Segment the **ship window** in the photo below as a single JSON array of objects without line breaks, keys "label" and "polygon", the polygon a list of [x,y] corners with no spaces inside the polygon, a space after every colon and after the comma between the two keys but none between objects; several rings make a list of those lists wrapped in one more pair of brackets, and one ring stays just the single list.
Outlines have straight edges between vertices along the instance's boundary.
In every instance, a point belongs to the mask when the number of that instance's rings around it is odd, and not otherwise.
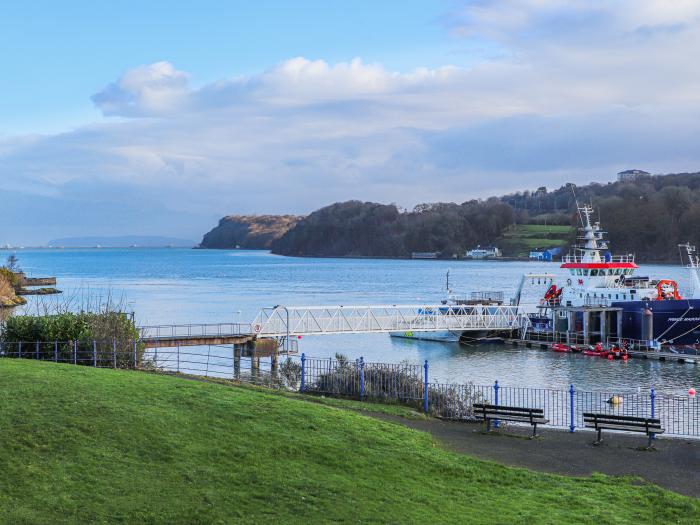
[{"label": "ship window", "polygon": [[574,269],[570,269],[570,273],[572,276],[575,275],[575,271]]},{"label": "ship window", "polygon": [[594,269],[590,271],[590,275],[593,276],[597,276],[598,274],[598,270],[596,269]]},{"label": "ship window", "polygon": [[577,269],[576,271],[577,275],[581,276],[582,274],[583,276],[583,271],[581,269]]},{"label": "ship window", "polygon": [[600,271],[599,269],[599,275],[601,276],[603,276],[607,275],[607,271],[605,269],[601,269]]},{"label": "ship window", "polygon": [[615,294],[615,298],[618,299],[619,299],[619,294]]},{"label": "ship window", "polygon": [[608,294],[608,298],[611,299],[612,295],[613,294]]},{"label": "ship window", "polygon": [[583,296],[582,292],[580,295],[580,298],[584,297]]}]

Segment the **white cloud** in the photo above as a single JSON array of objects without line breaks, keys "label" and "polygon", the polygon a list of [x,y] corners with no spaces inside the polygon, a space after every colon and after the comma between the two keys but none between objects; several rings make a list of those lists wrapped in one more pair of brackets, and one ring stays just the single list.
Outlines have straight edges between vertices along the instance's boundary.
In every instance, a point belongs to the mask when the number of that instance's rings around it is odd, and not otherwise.
[{"label": "white cloud", "polygon": [[13,191],[89,200],[108,195],[112,203],[157,202],[188,214],[187,228],[198,215],[197,229],[205,229],[213,216],[237,212],[307,211],[334,200],[360,198],[405,204],[441,199],[460,200],[536,185],[611,178],[616,170],[631,166],[657,171],[700,170],[700,118],[700,70],[694,64],[700,53],[699,2],[522,0],[509,2],[481,1],[467,3],[450,15],[449,25],[460,41],[499,51],[469,68],[443,67],[402,72],[358,59],[333,64],[297,56],[258,73],[191,87],[188,74],[167,62],[137,66],[92,97],[107,118],[101,122],[66,134],[0,141],[0,179]]},{"label": "white cloud", "polygon": [[177,110],[182,100],[189,92],[187,74],[174,68],[170,63],[162,61],[148,65],[143,65],[127,71],[116,81],[106,86],[103,90],[92,96],[93,102],[107,115],[142,116],[157,115]]}]

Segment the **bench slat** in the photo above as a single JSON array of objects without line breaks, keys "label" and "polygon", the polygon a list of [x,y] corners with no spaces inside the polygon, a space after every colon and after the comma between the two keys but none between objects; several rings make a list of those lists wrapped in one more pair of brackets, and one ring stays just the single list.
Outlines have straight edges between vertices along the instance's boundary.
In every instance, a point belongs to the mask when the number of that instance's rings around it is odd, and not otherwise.
[{"label": "bench slat", "polygon": [[616,420],[633,421],[639,421],[643,422],[647,421],[654,422],[660,422],[660,418],[651,418],[639,416],[631,416],[611,414],[595,413],[583,413],[584,421],[588,419],[595,419],[602,420],[607,418]]},{"label": "bench slat", "polygon": [[[590,422],[586,422],[585,427],[589,428],[613,430],[645,432],[647,430],[646,426],[633,426],[622,424],[597,424]],[[665,432],[660,426],[654,426],[650,425],[648,428],[650,433],[660,434]]]}]

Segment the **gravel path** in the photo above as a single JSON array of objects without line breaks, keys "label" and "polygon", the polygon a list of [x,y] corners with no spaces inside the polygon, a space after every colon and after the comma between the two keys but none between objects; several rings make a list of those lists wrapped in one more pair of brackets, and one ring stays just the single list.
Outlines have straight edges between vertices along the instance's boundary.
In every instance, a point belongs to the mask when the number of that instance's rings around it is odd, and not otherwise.
[{"label": "gravel path", "polygon": [[615,476],[634,475],[666,488],[688,496],[700,497],[700,440],[673,438],[662,436],[656,440],[655,450],[639,450],[646,445],[646,435],[630,435],[617,432],[603,432],[603,443],[598,446],[591,445],[595,438],[595,432],[578,430],[573,434],[566,431],[542,428],[537,430],[541,437],[533,440],[528,439],[530,427],[508,427],[485,435],[482,424],[445,421],[435,419],[415,420],[382,414],[371,414],[378,418],[399,423],[414,429],[430,433],[449,450],[512,466],[524,467],[534,470],[573,476],[582,476],[597,472]]}]

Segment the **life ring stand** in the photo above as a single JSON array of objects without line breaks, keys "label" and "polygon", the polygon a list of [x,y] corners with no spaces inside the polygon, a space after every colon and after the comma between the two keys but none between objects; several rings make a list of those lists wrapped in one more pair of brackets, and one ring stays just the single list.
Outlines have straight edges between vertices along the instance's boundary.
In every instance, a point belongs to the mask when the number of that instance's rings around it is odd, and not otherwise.
[{"label": "life ring stand", "polygon": [[263,327],[259,324],[254,324],[252,328],[255,333],[260,333],[262,328]]}]

